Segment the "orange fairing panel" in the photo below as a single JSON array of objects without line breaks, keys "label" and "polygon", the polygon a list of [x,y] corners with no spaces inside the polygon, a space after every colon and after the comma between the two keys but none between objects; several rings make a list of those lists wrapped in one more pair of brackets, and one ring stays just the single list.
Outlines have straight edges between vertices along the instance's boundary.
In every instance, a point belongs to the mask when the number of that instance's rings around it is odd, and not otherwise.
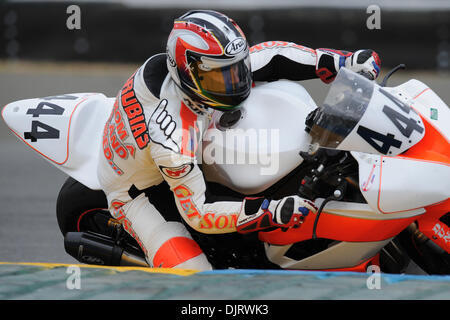
[{"label": "orange fairing panel", "polygon": [[[316,234],[318,238],[324,238],[342,241],[348,241],[365,242],[386,240],[398,234],[412,222],[417,219],[417,215],[403,215],[396,218],[391,216],[388,220],[384,215],[374,213],[370,214],[365,213],[349,215],[342,211],[342,214],[334,212],[330,214],[325,207],[318,220]],[[277,245],[285,245],[305,240],[312,239],[314,221],[317,214],[310,213],[305,219],[302,225],[296,229],[290,229],[285,232],[279,229],[272,231],[259,233],[259,239],[265,242]]]},{"label": "orange fairing panel", "polygon": [[426,130],[426,134],[422,140],[411,148],[402,154],[401,156],[411,158],[444,163],[450,166],[450,143],[438,129],[428,120],[422,116],[422,119]]},{"label": "orange fairing panel", "polygon": [[396,235],[400,232],[416,219],[416,217],[388,220],[381,220],[361,219],[330,214],[326,213],[322,213],[325,217],[320,217],[317,229],[317,237],[324,238],[334,239],[342,241],[381,241],[392,237]]}]

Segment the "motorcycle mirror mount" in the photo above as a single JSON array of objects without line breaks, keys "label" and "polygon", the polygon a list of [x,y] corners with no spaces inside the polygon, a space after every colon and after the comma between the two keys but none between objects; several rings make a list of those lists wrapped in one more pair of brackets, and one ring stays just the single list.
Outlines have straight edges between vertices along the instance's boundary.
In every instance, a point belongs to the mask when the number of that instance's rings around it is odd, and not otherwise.
[{"label": "motorcycle mirror mount", "polygon": [[385,87],[387,84],[388,79],[396,72],[401,69],[405,70],[406,69],[406,65],[404,64],[399,64],[388,72],[386,76],[385,76],[380,84],[381,87]]}]

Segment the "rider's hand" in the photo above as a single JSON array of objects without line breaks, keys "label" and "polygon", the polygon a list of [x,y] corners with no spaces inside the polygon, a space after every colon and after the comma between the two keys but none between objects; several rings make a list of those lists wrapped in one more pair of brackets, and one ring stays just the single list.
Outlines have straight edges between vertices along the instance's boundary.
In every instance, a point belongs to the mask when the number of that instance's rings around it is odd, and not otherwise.
[{"label": "rider's hand", "polygon": [[277,200],[270,200],[262,198],[245,198],[236,226],[239,233],[247,233],[261,230],[273,227],[289,228],[294,227],[298,227],[302,222],[302,217],[306,216],[310,211],[317,212],[317,209],[314,204],[310,201],[297,196],[290,196]]},{"label": "rider's hand", "polygon": [[380,72],[381,62],[380,58],[376,52],[370,49],[366,49],[362,50],[359,50],[355,52],[350,56],[346,58],[345,67],[353,71],[364,75],[371,80],[375,80],[378,76]]}]

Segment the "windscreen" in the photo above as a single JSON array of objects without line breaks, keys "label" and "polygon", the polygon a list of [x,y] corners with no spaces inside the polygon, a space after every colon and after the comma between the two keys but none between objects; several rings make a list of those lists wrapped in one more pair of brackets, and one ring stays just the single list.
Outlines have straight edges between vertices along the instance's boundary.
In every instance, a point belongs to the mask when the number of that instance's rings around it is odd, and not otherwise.
[{"label": "windscreen", "polygon": [[353,129],[363,116],[371,99],[374,89],[374,84],[369,80],[345,68],[341,68],[338,74],[333,82],[324,102],[315,115],[313,121],[310,133],[312,140],[312,144],[328,148],[336,148]]}]

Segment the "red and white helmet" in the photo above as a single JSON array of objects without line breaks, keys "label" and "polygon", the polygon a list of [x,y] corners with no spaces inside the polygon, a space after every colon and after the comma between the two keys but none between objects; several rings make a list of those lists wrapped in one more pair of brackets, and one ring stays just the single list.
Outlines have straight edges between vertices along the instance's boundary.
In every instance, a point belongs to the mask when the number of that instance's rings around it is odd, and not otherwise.
[{"label": "red and white helmet", "polygon": [[232,110],[249,96],[252,82],[249,49],[246,38],[239,26],[230,18],[218,12],[209,10],[194,10],[186,13],[174,21],[174,25],[167,42],[167,65],[172,78],[183,93],[196,103],[224,111]]}]

